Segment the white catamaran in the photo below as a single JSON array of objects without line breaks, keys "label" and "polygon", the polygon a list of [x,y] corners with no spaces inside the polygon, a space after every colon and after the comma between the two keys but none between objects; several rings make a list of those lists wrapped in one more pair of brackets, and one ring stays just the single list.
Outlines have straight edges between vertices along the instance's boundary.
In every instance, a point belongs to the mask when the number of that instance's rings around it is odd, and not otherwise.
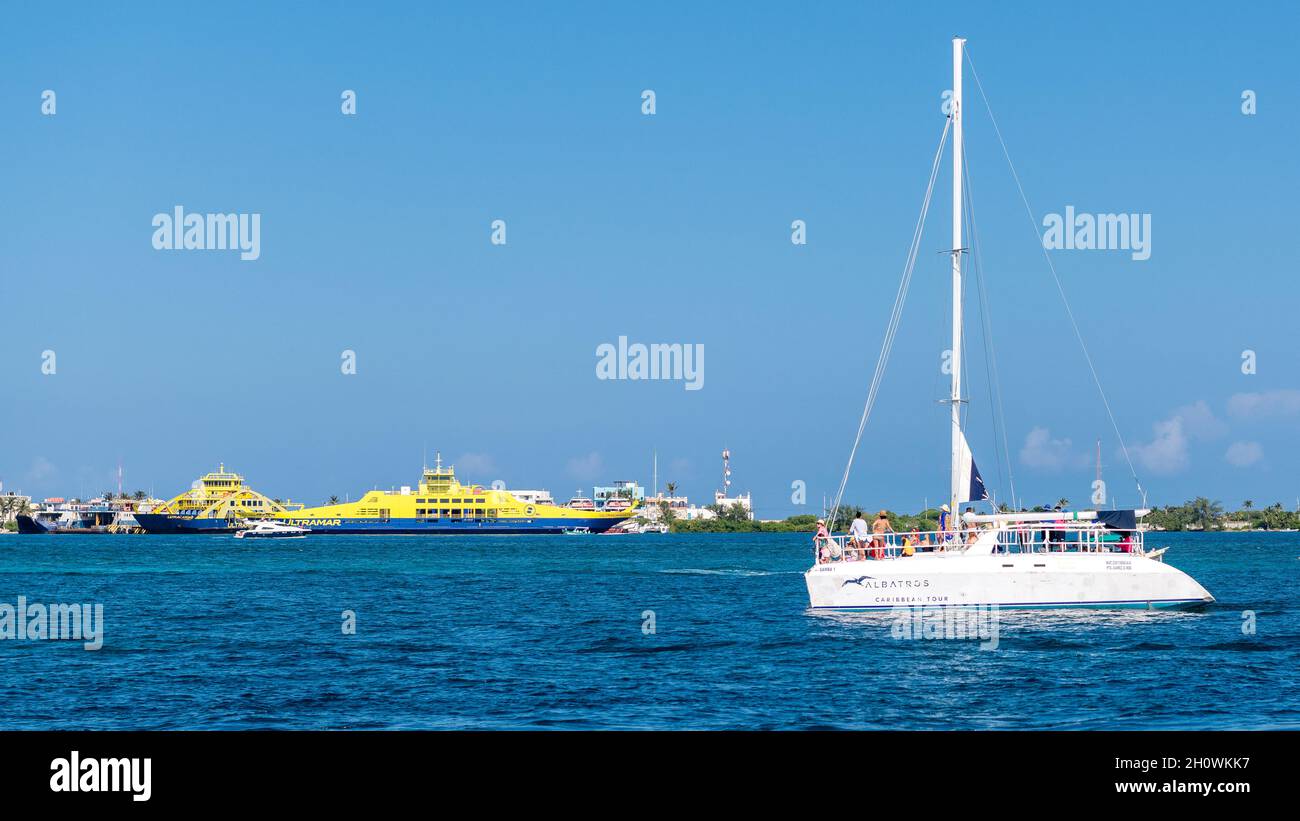
[{"label": "white catamaran", "polygon": [[[1139,522],[1148,510],[1056,511],[957,515],[962,503],[989,499],[962,430],[962,320],[963,188],[962,79],[964,39],[954,38],[951,108],[920,217],[923,225],[946,139],[952,135],[953,199],[952,252],[951,460],[950,517],[944,531],[927,533],[890,533],[855,542],[842,535],[815,540],[813,565],[804,576],[813,610],[849,611],[890,609],[898,606],[1053,608],[1181,608],[1201,606],[1215,601],[1209,592],[1187,574],[1163,562],[1165,549],[1147,551],[1144,545],[1145,530]],[[858,433],[859,443],[880,383],[920,240],[919,223]],[[851,453],[836,503],[837,509],[854,460]]]}]

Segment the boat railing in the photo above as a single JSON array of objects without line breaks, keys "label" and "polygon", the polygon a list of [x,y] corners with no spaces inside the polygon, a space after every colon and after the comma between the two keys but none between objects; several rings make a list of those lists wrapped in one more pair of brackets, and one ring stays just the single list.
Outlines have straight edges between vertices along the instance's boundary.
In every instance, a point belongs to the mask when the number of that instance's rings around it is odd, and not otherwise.
[{"label": "boat railing", "polygon": [[[1143,530],[1119,531],[1106,528],[1099,523],[1071,521],[1058,523],[1044,522],[1010,524],[997,528],[993,554],[1096,553],[1144,553]],[[968,528],[957,531],[915,531],[872,534],[858,543],[848,534],[814,538],[813,552],[815,563],[846,561],[896,559],[918,554],[966,552],[986,529]]]},{"label": "boat railing", "polygon": [[998,529],[995,553],[1144,553],[1144,533],[1140,530],[1114,530],[1094,521],[1070,521],[1066,522],[1031,522],[1013,523]]},{"label": "boat railing", "polygon": [[814,558],[819,559],[821,547],[826,547],[828,555],[836,561],[847,560],[900,558],[908,554],[909,546],[913,553],[932,552],[949,552],[964,551],[967,547],[967,533],[963,531],[924,531],[892,532],[882,534],[869,534],[864,540],[857,542],[849,535],[833,535],[814,540]]}]

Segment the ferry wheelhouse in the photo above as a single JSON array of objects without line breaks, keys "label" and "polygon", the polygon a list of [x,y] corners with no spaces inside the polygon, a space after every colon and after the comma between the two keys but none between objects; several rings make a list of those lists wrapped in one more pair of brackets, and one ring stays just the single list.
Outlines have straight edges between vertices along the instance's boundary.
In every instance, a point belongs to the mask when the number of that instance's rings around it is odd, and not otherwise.
[{"label": "ferry wheelhouse", "polygon": [[355,501],[274,514],[273,519],[311,528],[312,534],[561,534],[576,528],[586,528],[595,533],[603,532],[634,515],[634,511],[606,512],[521,501],[508,491],[462,484],[456,479],[454,467],[443,467],[439,456],[434,468],[425,468],[417,488],[403,487],[395,491],[371,490]]}]

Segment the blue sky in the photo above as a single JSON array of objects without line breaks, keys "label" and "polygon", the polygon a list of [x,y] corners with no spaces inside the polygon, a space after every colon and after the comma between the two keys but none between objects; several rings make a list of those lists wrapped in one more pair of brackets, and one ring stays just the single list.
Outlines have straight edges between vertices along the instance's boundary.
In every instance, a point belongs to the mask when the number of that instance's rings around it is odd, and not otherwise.
[{"label": "blue sky", "polygon": [[[170,496],[222,461],[268,494],[308,501],[415,482],[425,447],[457,462],[465,479],[551,489],[558,497],[618,477],[648,482],[657,449],[661,476],[702,500],[719,484],[719,451],[732,450],[735,489],[752,491],[761,516],[792,514],[791,482],[805,481],[810,509],[834,491],[852,440],[943,120],[940,95],[950,84],[950,36],[964,35],[1035,212],[1150,213],[1152,258],[1136,262],[1124,251],[1053,251],[1053,258],[1153,504],[1195,496],[1295,505],[1300,492],[1300,365],[1294,317],[1300,296],[1292,238],[1297,110],[1290,37],[1297,14],[1282,3],[1166,11],[1095,2],[1083,14],[1048,5],[902,4],[679,4],[307,5],[227,3],[201,8],[135,4],[6,7],[0,78],[4,309],[0,338],[0,481],[34,495],[87,495],[110,487],[121,459],[127,486]],[[967,78],[967,149],[1016,489],[1025,503],[1089,496],[1097,438],[1109,486],[1122,506],[1138,499],[985,113]],[[947,434],[940,363],[947,310],[948,167],[946,161],[894,356],[846,498],[909,511],[947,492]],[[261,258],[242,262],[234,251],[155,251],[151,218],[180,204],[189,211],[261,214]],[[595,348],[625,335],[631,341],[704,345],[704,389],[688,392],[680,381],[599,381]],[[976,324],[970,324],[970,440],[987,480],[1005,494]],[[342,90],[357,91],[357,116],[340,113]],[[792,220],[807,221],[807,245],[790,243]],[[507,221],[507,245],[489,242],[494,219]],[[42,90],[57,92],[57,114],[41,115]],[[357,374],[341,374],[341,351],[356,351]],[[655,90],[656,114],[641,114],[642,90]],[[1257,114],[1241,113],[1243,90],[1257,93]],[[1242,351],[1256,351],[1257,373],[1241,373]],[[56,352],[57,373],[42,374],[42,351]]]}]

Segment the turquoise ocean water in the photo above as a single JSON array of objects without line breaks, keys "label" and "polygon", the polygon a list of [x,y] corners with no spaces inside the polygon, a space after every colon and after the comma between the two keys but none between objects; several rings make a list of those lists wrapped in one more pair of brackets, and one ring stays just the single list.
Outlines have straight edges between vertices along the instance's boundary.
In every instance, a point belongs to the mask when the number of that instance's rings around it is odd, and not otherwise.
[{"label": "turquoise ocean water", "polygon": [[[7,536],[0,538],[0,602],[99,603],[105,608],[103,648],[88,652],[76,641],[0,640],[0,695],[5,729],[496,728],[1225,729],[1300,728],[1300,534],[1153,534],[1148,545],[1169,544],[1168,562],[1191,573],[1219,602],[1200,612],[1001,612],[998,650],[981,650],[977,640],[897,640],[888,614],[809,614],[802,574],[810,559],[806,534],[506,538],[329,536],[286,542],[245,542],[226,536]],[[355,613],[355,635],[344,634],[344,610]]]}]

